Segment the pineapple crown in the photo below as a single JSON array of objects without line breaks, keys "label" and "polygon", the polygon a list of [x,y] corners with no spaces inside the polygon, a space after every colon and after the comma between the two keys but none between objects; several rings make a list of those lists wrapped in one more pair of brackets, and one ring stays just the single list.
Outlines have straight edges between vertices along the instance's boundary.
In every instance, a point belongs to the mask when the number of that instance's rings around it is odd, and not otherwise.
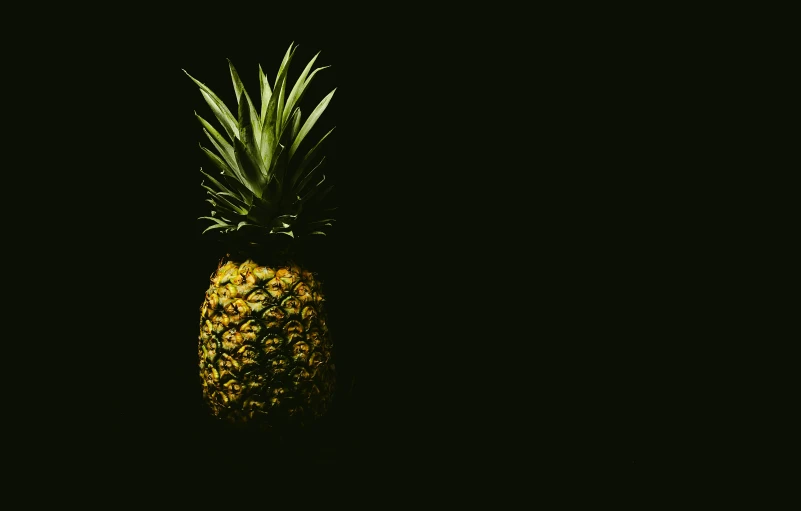
[{"label": "pineapple crown", "polygon": [[295,238],[326,234],[325,230],[335,221],[327,216],[337,208],[323,209],[320,205],[333,186],[322,187],[326,176],[320,172],[326,160],[319,152],[320,146],[333,130],[328,131],[308,151],[298,150],[330,102],[336,89],[327,94],[304,121],[299,104],[316,73],[330,66],[312,68],[319,51],[308,63],[290,90],[287,80],[288,70],[297,46],[292,42],[289,47],[278,70],[273,89],[259,64],[260,103],[258,112],[232,63],[228,61],[237,101],[237,116],[233,115],[220,98],[206,86],[184,71],[195,83],[220,124],[227,138],[195,112],[196,116],[215,151],[200,146],[217,171],[217,176],[200,169],[206,178],[200,183],[210,197],[206,199],[212,206],[211,216],[198,217],[212,222],[202,233],[214,230],[229,235],[246,238],[251,244],[261,244],[281,236]]}]

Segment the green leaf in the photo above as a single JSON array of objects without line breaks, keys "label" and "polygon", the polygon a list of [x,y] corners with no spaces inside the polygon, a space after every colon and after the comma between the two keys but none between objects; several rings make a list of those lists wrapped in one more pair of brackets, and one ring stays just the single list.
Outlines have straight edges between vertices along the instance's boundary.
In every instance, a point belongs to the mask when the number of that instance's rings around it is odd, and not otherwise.
[{"label": "green leaf", "polygon": [[196,85],[198,85],[204,98],[223,127],[231,139],[234,140],[237,130],[236,121],[230,111],[224,103],[213,91],[190,75],[186,70],[183,70]]},{"label": "green leaf", "polygon": [[326,108],[337,89],[334,89],[325,97],[321,101],[317,106],[303,125],[297,137],[291,147],[289,153],[290,160],[305,137],[315,124]]},{"label": "green leaf", "polygon": [[269,127],[265,121],[262,126],[261,139],[259,146],[260,158],[269,165],[272,158],[272,151],[276,142],[276,138],[274,130],[270,125]]},{"label": "green leaf", "polygon": [[[241,200],[249,206],[252,206],[253,193],[238,180],[235,176],[231,175],[224,171],[223,172],[223,177],[228,185],[225,191],[236,191],[239,195]],[[201,167],[200,171],[210,179],[220,186],[225,186],[221,183],[217,182],[214,177],[206,173]],[[213,153],[207,152],[207,156],[211,157],[215,156]],[[218,167],[221,163],[218,159],[215,163]]]},{"label": "green leaf", "polygon": [[325,175],[323,175],[322,179],[311,188],[306,194],[301,196],[296,202],[304,203],[314,196],[318,191],[320,186],[325,180]]},{"label": "green leaf", "polygon": [[[250,109],[247,104],[247,101],[240,101],[238,107],[238,118],[240,127],[239,134],[239,139],[246,148],[250,149],[255,148],[254,132],[253,131],[251,122]],[[235,156],[236,154],[236,148],[235,150]]]},{"label": "green leaf", "polygon": [[213,144],[218,151],[220,155],[224,158],[228,165],[232,167],[236,165],[234,155],[233,148],[229,142],[212,126],[195,112],[196,117],[200,122],[206,132],[207,137],[211,139]]},{"label": "green leaf", "polygon": [[241,207],[249,206],[249,204],[245,203],[241,197],[236,195],[229,191],[220,191],[217,195],[223,196],[230,197],[236,201],[240,202],[244,205]]},{"label": "green leaf", "polygon": [[308,63],[298,78],[286,99],[286,109],[283,115],[282,123],[284,123],[288,120],[289,114],[296,103],[298,102],[299,98],[307,85],[307,78],[314,63],[320,54],[319,51]]},{"label": "green leaf", "polygon": [[294,189],[295,193],[299,194],[303,191],[311,180],[312,176],[319,170],[324,166],[325,158],[324,156],[319,163],[310,171],[306,175],[298,184]]},{"label": "green leaf", "polygon": [[238,167],[231,167],[216,154],[207,148],[199,144],[200,148],[212,163],[220,170],[222,174],[237,177]]},{"label": "green leaf", "polygon": [[284,130],[283,115],[284,106],[286,83],[286,77],[281,83],[276,110],[276,132],[280,133]]},{"label": "green leaf", "polygon": [[290,227],[294,221],[297,217],[297,215],[282,215],[274,218],[268,225],[268,227],[285,228]]},{"label": "green leaf", "polygon": [[[271,94],[267,109],[263,118],[262,137],[260,151],[262,159],[269,164],[273,157],[273,152],[278,142],[277,137],[278,133],[276,117],[279,94]],[[275,89],[280,89],[286,79],[286,75],[294,53],[293,45],[291,44],[279,70],[275,83]]]},{"label": "green leaf", "polygon": [[300,108],[296,108],[292,115],[291,120],[290,118],[291,126],[289,136],[289,140],[294,140],[298,132],[300,126],[301,116],[302,116]]},{"label": "green leaf", "polygon": [[[228,58],[229,67],[239,107],[242,108],[242,97],[243,95],[249,110],[250,125],[253,134],[254,146],[261,141],[261,125],[260,118],[256,111],[254,106],[232,62]],[[239,122],[241,137],[242,125],[241,114]]]},{"label": "green leaf", "polygon": [[[219,204],[214,204],[218,207],[224,206],[232,212],[241,215],[247,215],[248,210],[242,206],[238,205],[234,203],[230,200],[222,196],[218,193],[213,190],[209,187],[202,183],[201,185],[215,200]],[[232,197],[234,196],[228,194]]]},{"label": "green leaf", "polygon": [[202,216],[197,218],[199,219],[208,219],[213,221],[219,225],[228,226],[228,224],[222,220],[218,218],[214,217]]},{"label": "green leaf", "polygon": [[254,203],[254,209],[264,213],[268,216],[271,217],[275,215],[277,211],[277,205],[274,201],[268,200],[265,196],[260,198],[255,198]]},{"label": "green leaf", "polygon": [[294,234],[292,230],[286,231],[275,230],[271,230],[270,233],[273,234],[284,234],[294,238]]},{"label": "green leaf", "polygon": [[234,215],[245,216],[235,211],[230,207],[228,205],[218,201],[216,201],[214,205],[216,212],[230,215]]},{"label": "green leaf", "polygon": [[[252,184],[247,181],[241,172],[238,165],[232,168],[228,166],[226,162],[225,162],[214,153],[208,149],[202,146],[200,146],[203,151],[212,163],[220,169],[223,174],[230,176],[247,188],[250,192],[255,194],[257,192],[252,188]],[[238,143],[238,139],[236,139]]]},{"label": "green leaf", "polygon": [[[212,212],[219,213],[222,218],[223,213],[224,215],[244,216],[240,212],[236,211],[236,206],[229,203],[218,197],[214,197],[216,198],[211,202],[214,208]],[[207,192],[209,196],[214,196],[211,192]],[[204,186],[207,190],[209,188]]]},{"label": "green leaf", "polygon": [[279,196],[283,194],[284,186],[284,178],[288,160],[286,153],[285,146],[279,143],[272,161],[269,171],[271,178],[274,178],[277,185],[277,190],[275,196]]},{"label": "green leaf", "polygon": [[230,190],[225,185],[221,183],[212,176],[201,169],[200,172],[213,182],[213,184],[218,188],[220,192],[229,192],[230,194]]},{"label": "green leaf", "polygon": [[238,128],[232,114],[229,119],[227,108],[224,112],[218,105],[205,91],[200,91],[206,101],[212,109],[213,112],[225,130],[231,140],[235,139]]},{"label": "green leaf", "polygon": [[317,198],[317,202],[319,202],[333,189],[333,185],[328,186],[326,189],[321,189],[320,186],[325,179],[324,175],[322,180],[318,183],[305,195],[300,199],[300,203],[306,203],[312,198],[319,193],[320,194]]},{"label": "green leaf", "polygon": [[229,69],[231,76],[235,92],[235,96],[238,102],[241,96],[244,86],[233,64],[230,59],[226,59],[229,65]]},{"label": "green leaf", "polygon": [[[243,215],[247,213],[251,206],[249,203],[242,198],[228,191],[216,191],[205,184],[205,181],[201,181],[201,186],[215,199],[219,201],[222,205],[227,207],[238,214]],[[225,197],[231,197],[229,199]]]},{"label": "green leaf", "polygon": [[258,197],[262,196],[264,187],[267,182],[267,173],[260,161],[253,156],[245,145],[238,139],[234,139],[234,145],[235,155],[240,169],[245,178],[243,182]]},{"label": "green leaf", "polygon": [[262,137],[262,131],[261,120],[258,115],[253,104],[248,95],[246,91],[242,92],[244,94],[248,104],[250,112],[251,126],[253,131],[254,145],[253,147],[258,150]]},{"label": "green leaf", "polygon": [[[316,74],[320,71],[328,68],[331,66],[325,66],[315,69],[307,79],[306,76],[312,63],[316,57],[309,63],[301,76],[295,84],[287,100],[287,108],[291,110],[296,105],[300,103],[306,92],[307,88]],[[287,122],[285,118],[283,122]]]},{"label": "green leaf", "polygon": [[304,157],[300,165],[295,170],[294,169],[290,187],[294,188],[296,182],[303,174],[305,170],[312,162],[323,141],[328,137],[335,128],[333,128],[321,138],[314,147],[309,150]]},{"label": "green leaf", "polygon": [[205,234],[207,231],[215,229],[219,229],[228,227],[232,227],[234,226],[224,225],[215,224],[208,227],[203,231],[202,230],[202,234]]},{"label": "green leaf", "polygon": [[[278,102],[276,105],[276,121],[275,123],[276,131],[280,131],[281,122],[284,105],[284,97],[286,86],[286,78],[289,74],[289,65],[296,51],[295,41],[292,41],[289,45],[278,69],[278,73],[275,79],[275,88],[278,92]],[[285,79],[279,81],[279,77],[283,74]]]},{"label": "green leaf", "polygon": [[[241,175],[232,150],[231,156],[228,156],[226,152],[208,132],[205,132],[214,147],[217,151],[217,155],[222,155],[224,159],[219,161],[224,162],[224,168],[220,169],[224,175],[238,179]],[[201,145],[205,152],[209,150]],[[228,158],[234,158],[233,161]]]},{"label": "green leaf", "polygon": [[259,72],[260,94],[261,98],[260,111],[260,119],[263,125],[266,114],[267,107],[272,91],[269,82],[268,78],[263,72],[260,64],[259,66]]}]

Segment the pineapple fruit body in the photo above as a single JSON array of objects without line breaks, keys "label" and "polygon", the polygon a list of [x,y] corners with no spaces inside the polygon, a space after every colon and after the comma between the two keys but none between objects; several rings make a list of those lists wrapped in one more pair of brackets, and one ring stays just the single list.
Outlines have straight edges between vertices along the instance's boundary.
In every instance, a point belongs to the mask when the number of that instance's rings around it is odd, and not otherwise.
[{"label": "pineapple fruit body", "polygon": [[234,423],[269,427],[296,423],[305,424],[324,414],[330,405],[334,390],[335,376],[331,338],[326,319],[321,285],[312,272],[293,262],[263,263],[250,258],[229,258],[223,258],[213,274],[201,308],[198,352],[203,398],[214,416]]}]

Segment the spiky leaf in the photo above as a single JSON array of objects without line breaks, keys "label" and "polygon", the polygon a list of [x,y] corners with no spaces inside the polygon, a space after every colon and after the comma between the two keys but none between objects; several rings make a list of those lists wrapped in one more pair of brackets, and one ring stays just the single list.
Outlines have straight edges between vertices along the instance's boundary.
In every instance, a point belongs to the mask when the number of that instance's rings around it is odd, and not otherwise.
[{"label": "spiky leaf", "polygon": [[221,99],[204,84],[197,80],[184,70],[185,74],[195,83],[198,85],[205,100],[231,139],[235,137],[238,129],[235,118]]},{"label": "spiky leaf", "polygon": [[218,207],[224,207],[228,209],[232,212],[241,215],[247,215],[248,211],[247,207],[243,204],[236,204],[235,201],[240,202],[232,195],[228,194],[229,198],[225,197],[210,188],[201,182],[201,186],[206,189],[208,194],[213,197]]},{"label": "spiky leaf", "polygon": [[296,108],[291,117],[290,122],[290,127],[291,125],[289,136],[289,140],[294,140],[297,135],[298,131],[300,127],[301,118],[302,116],[300,108]]},{"label": "spiky leaf", "polygon": [[207,158],[225,175],[230,176],[246,187],[249,192],[256,194],[256,191],[253,186],[245,177],[240,170],[238,165],[231,167],[214,153],[208,149],[202,146],[200,146]]},{"label": "spiky leaf", "polygon": [[301,76],[295,84],[287,100],[287,109],[284,114],[286,118],[286,112],[290,112],[293,107],[301,101],[307,89],[315,75],[320,71],[326,69],[331,66],[325,66],[315,69],[307,79],[306,75],[311,65],[316,57],[309,63]]},{"label": "spiky leaf", "polygon": [[[253,134],[254,143],[261,141],[261,125],[260,118],[233,64],[229,58],[228,63],[238,103],[240,108],[242,107],[242,101],[246,102],[249,110],[250,128]],[[240,128],[240,135],[241,137],[242,123],[241,118],[239,122]]]},{"label": "spiky leaf", "polygon": [[235,155],[239,167],[245,179],[244,184],[258,197],[262,196],[264,188],[267,183],[267,175],[260,160],[253,156],[249,149],[238,139],[234,139],[234,145]]},{"label": "spiky leaf", "polygon": [[233,148],[229,142],[209,123],[203,118],[196,113],[196,117],[204,128],[207,136],[210,139],[220,155],[224,158],[228,165],[233,167],[236,166]]},{"label": "spiky leaf", "polygon": [[299,97],[304,90],[307,84],[306,81],[308,75],[313,65],[320,53],[319,51],[308,63],[295,83],[286,99],[286,110],[283,114],[282,123],[286,122],[291,112]]},{"label": "spiky leaf", "polygon": [[294,187],[295,193],[301,193],[307,186],[319,171],[323,168],[325,161],[325,157],[323,157],[320,162],[305,175],[298,184]]},{"label": "spiky leaf", "polygon": [[229,225],[213,224],[205,229],[202,233],[203,234],[211,230],[218,229],[220,229],[234,227]]},{"label": "spiky leaf", "polygon": [[303,176],[306,169],[316,161],[316,156],[320,148],[323,141],[333,132],[335,128],[332,128],[308,151],[299,165],[294,169],[291,181],[291,186],[294,187],[298,180]]},{"label": "spiky leaf", "polygon": [[336,91],[334,88],[328,95],[324,97],[304,123],[298,135],[290,148],[289,155],[290,160],[305,137],[313,127],[328,105],[328,104]]},{"label": "spiky leaf", "polygon": [[[263,160],[269,165],[273,157],[273,153],[278,142],[278,136],[280,132],[277,125],[279,98],[280,94],[273,93],[270,97],[268,104],[267,109],[263,118],[262,137],[260,151]],[[289,49],[288,49],[278,73],[275,83],[275,89],[279,91],[285,82],[288,68],[294,54],[294,49],[291,44]]]},{"label": "spiky leaf", "polygon": [[269,82],[268,77],[264,73],[260,64],[259,66],[259,74],[260,94],[261,98],[260,109],[260,119],[264,119],[266,116],[267,107],[272,91]]}]

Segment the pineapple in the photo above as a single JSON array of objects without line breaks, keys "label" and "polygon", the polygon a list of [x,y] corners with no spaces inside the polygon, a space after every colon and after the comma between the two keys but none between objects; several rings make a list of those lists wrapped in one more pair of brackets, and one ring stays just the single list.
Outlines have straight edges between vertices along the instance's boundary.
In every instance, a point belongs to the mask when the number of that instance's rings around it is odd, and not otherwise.
[{"label": "pineapple", "polygon": [[288,424],[306,424],[323,415],[331,404],[335,381],[331,336],[326,321],[323,292],[314,272],[300,261],[304,240],[324,235],[333,222],[330,209],[323,209],[323,199],[332,187],[323,187],[321,145],[333,129],[312,144],[307,136],[333,97],[336,88],[326,95],[305,119],[299,105],[310,82],[323,67],[312,69],[319,53],[310,60],[292,87],[287,81],[288,70],[297,46],[291,43],[278,69],[273,88],[259,65],[260,103],[252,101],[230,60],[229,68],[238,102],[235,116],[214,92],[183,70],[199,88],[222,130],[217,129],[205,119],[195,114],[214,150],[200,146],[216,171],[201,171],[212,208],[210,215],[199,218],[211,223],[204,232],[217,232],[227,251],[213,273],[200,310],[198,354],[202,395],[212,415],[234,423],[270,428]]}]

